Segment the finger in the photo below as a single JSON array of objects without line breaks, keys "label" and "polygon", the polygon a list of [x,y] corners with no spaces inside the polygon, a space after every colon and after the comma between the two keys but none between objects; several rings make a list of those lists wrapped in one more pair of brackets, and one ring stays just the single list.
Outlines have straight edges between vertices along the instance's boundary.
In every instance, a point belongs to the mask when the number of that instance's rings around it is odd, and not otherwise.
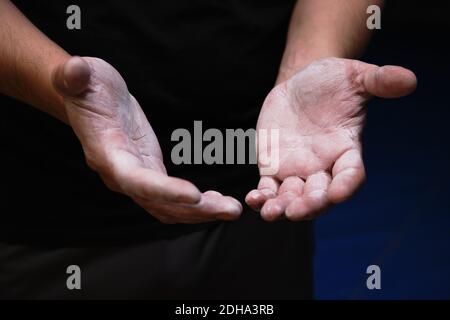
[{"label": "finger", "polygon": [[303,187],[303,194],[295,199],[286,209],[286,217],[290,220],[297,221],[306,219],[310,219],[326,209],[330,205],[327,195],[327,190],[331,180],[331,178],[329,174],[325,172],[321,172],[310,175],[307,179],[305,184]]},{"label": "finger", "polygon": [[[229,207],[227,211],[233,216],[229,219],[233,220],[238,217],[239,217],[242,211],[242,204],[236,199],[230,196],[224,196],[220,193],[216,191],[212,190],[208,190],[202,194],[202,200],[203,198],[205,204],[209,202],[205,200],[209,200],[211,204],[214,204],[215,199],[225,199],[228,203],[225,207],[225,208]],[[223,211],[223,206],[221,209],[220,206],[221,204],[220,201],[216,203],[216,210],[220,212],[221,211]],[[199,205],[196,207],[200,207]],[[194,207],[196,206],[191,206]]]},{"label": "finger", "polygon": [[264,176],[260,178],[260,180],[257,189],[250,191],[247,195],[245,200],[248,205],[255,211],[259,211],[264,204],[267,200],[276,196],[279,187],[279,183],[272,177]]},{"label": "finger", "polygon": [[275,198],[268,200],[263,206],[261,213],[262,218],[267,221],[273,221],[280,218],[284,213],[287,207],[293,200],[301,195],[303,190],[304,182],[301,178],[297,177],[289,177],[284,180],[279,189],[278,194]]},{"label": "finger", "polygon": [[199,202],[202,197],[200,191],[191,183],[185,180],[173,177],[170,177],[162,173],[152,170],[144,168],[139,168],[135,169],[127,170],[124,172],[115,172],[115,178],[123,192],[133,198],[137,197],[145,199],[149,201],[161,201],[178,203],[195,204]]},{"label": "finger", "polygon": [[210,218],[221,220],[235,220],[239,218],[242,212],[242,206],[240,202],[232,197],[228,196],[223,196],[219,194],[208,192],[206,192],[201,195],[203,196],[199,204],[186,206],[194,210],[195,214],[201,217]]},{"label": "finger", "polygon": [[328,191],[328,199],[333,203],[339,203],[349,198],[358,190],[365,180],[365,171],[363,162],[360,151],[356,149],[351,149],[343,154],[334,164],[332,172],[333,178]]},{"label": "finger", "polygon": [[363,69],[362,83],[367,93],[368,93],[374,96],[385,98],[395,98],[404,96],[410,94],[416,89],[417,81],[415,74],[410,70],[397,66],[387,66],[379,67],[374,65],[364,64]]},{"label": "finger", "polygon": [[52,76],[52,81],[53,85],[58,92],[64,96],[73,97],[78,95],[82,93],[87,89],[91,75],[91,71],[88,63],[80,57],[73,57],[65,62],[57,66],[54,70]]},{"label": "finger", "polygon": [[267,200],[272,198],[276,196],[276,193],[271,190],[267,189],[260,190],[256,189],[254,189],[248,193],[245,199],[245,201],[253,210],[258,211],[259,211]]},{"label": "finger", "polygon": [[261,216],[264,220],[269,221],[274,221],[282,217],[285,211],[289,204],[297,198],[297,196],[291,192],[287,192],[274,198],[267,200],[263,206],[261,210]]},{"label": "finger", "polygon": [[277,194],[292,193],[298,196],[302,194],[305,183],[301,178],[294,176],[284,179],[284,180],[280,186]]},{"label": "finger", "polygon": [[178,223],[199,223],[220,220],[233,220],[238,219],[242,211],[242,205],[235,199],[231,197],[221,195],[220,193],[208,191],[202,194],[202,198],[200,202],[194,205],[170,203],[159,201],[147,201],[142,205],[142,198],[139,202],[145,209],[154,215],[169,217],[169,219]]}]

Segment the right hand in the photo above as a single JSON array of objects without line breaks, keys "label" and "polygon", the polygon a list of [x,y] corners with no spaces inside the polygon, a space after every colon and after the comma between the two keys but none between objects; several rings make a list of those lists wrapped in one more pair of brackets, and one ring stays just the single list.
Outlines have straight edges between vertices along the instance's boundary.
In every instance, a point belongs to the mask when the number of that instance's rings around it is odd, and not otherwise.
[{"label": "right hand", "polygon": [[157,219],[164,223],[198,223],[216,220],[232,220],[238,218],[242,210],[242,206],[237,200],[214,191],[201,192],[190,182],[167,175],[158,141],[145,115],[136,99],[129,93],[125,82],[116,69],[101,59],[86,57],[73,57],[53,70],[52,79],[54,87],[63,98],[68,121],[82,144],[88,166],[98,173],[106,185],[112,190],[127,195]]}]

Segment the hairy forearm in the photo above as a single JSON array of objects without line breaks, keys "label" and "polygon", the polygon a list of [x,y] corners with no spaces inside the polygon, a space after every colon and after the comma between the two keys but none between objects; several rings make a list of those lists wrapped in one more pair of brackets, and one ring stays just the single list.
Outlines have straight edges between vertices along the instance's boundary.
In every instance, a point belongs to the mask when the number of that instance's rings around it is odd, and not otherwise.
[{"label": "hairy forearm", "polygon": [[374,4],[382,6],[384,0],[298,0],[293,12],[289,29],[286,46],[281,64],[277,83],[287,80],[297,71],[304,67],[314,60],[327,57],[351,58],[359,55],[365,47],[370,37],[370,31],[366,26],[367,15],[366,11],[368,6]]},{"label": "hairy forearm", "polygon": [[67,123],[66,114],[61,96],[53,88],[51,79],[54,68],[62,62],[68,59],[69,55],[41,32],[8,0],[0,0],[0,92],[25,102]]}]

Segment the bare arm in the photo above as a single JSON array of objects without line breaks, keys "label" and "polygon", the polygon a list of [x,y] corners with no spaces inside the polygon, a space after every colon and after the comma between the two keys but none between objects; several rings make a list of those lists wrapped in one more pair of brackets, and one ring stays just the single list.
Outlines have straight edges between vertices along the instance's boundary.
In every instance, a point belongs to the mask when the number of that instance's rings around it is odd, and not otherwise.
[{"label": "bare arm", "polygon": [[370,32],[366,26],[367,15],[366,11],[368,6],[373,4],[382,6],[384,0],[299,0],[294,8],[289,29],[287,43],[281,64],[277,83],[287,80],[296,72],[315,60],[328,57],[353,58],[361,53],[370,38]]},{"label": "bare arm", "polygon": [[89,57],[72,57],[49,39],[28,21],[10,1],[0,0],[0,92],[19,99],[52,115],[70,125],[81,142],[88,165],[99,174],[107,186],[114,191],[127,195],[156,218],[165,223],[199,223],[217,220],[232,220],[238,218],[242,209],[241,205],[237,200],[212,191],[201,192],[190,182],[167,175],[158,141],[155,134],[138,102],[129,92],[124,80],[115,68],[101,59]]},{"label": "bare arm", "polygon": [[[271,130],[276,129],[280,138],[259,149],[259,159],[270,159],[271,176],[262,174],[258,187],[247,195],[246,202],[253,208],[260,211],[263,218],[270,221],[283,217],[295,221],[313,218],[325,211],[333,204],[347,200],[358,190],[365,178],[361,138],[367,111],[366,104],[371,97],[395,98],[410,94],[416,88],[416,77],[411,71],[397,66],[385,66],[381,67],[350,59],[360,53],[367,43],[370,33],[366,26],[367,7],[372,4],[382,5],[382,0],[300,0],[294,10],[285,51],[276,85],[266,98],[258,119],[257,129]],[[267,154],[272,149],[277,151],[273,157]],[[260,169],[266,167],[261,164]]]},{"label": "bare arm", "polygon": [[0,0],[0,92],[25,102],[67,123],[67,118],[62,97],[57,93],[52,84],[52,73],[56,67],[70,58],[69,54],[42,33],[8,0]]}]

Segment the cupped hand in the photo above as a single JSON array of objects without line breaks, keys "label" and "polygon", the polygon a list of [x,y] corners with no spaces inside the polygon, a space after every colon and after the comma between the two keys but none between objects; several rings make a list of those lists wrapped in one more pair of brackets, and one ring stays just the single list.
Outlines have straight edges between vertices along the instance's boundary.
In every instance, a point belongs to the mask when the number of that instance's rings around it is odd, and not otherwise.
[{"label": "cupped hand", "polygon": [[258,145],[258,159],[269,159],[277,154],[277,159],[271,164],[258,162],[261,174],[264,166],[276,164],[274,173],[262,174],[257,189],[250,191],[246,198],[247,204],[256,210],[260,211],[263,218],[269,221],[284,217],[294,221],[313,218],[333,204],[341,202],[352,196],[366,179],[362,155],[361,136],[366,116],[366,102],[373,96],[388,98],[401,97],[414,91],[416,86],[416,77],[411,71],[397,66],[387,66],[381,67],[354,60],[329,58],[316,61],[297,73],[291,78],[275,87],[266,98],[259,116],[257,127],[258,135],[263,129],[269,134],[278,130],[279,139],[274,141],[268,137],[264,146]]},{"label": "cupped hand", "polygon": [[[216,220],[232,220],[238,218],[242,209],[241,204],[236,200],[214,191],[201,192],[190,182],[167,175],[158,141],[145,115],[136,99],[129,93],[125,82],[116,69],[101,59],[86,57],[72,57],[54,70],[52,78],[54,87],[63,98],[68,120],[81,143],[88,165],[99,174],[106,185],[112,190],[127,195],[151,214],[164,223],[198,223]],[[159,106],[150,106],[151,109]]]}]

